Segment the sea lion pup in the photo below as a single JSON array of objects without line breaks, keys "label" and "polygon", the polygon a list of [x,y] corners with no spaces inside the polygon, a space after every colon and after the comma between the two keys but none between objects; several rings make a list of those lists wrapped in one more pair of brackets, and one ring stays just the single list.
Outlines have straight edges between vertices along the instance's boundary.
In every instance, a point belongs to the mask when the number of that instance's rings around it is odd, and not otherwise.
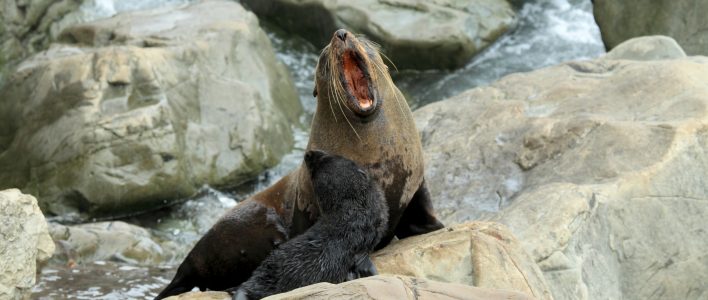
[{"label": "sea lion pup", "polygon": [[[340,29],[334,33],[330,43],[324,48],[319,58],[315,76],[317,106],[312,122],[308,150],[317,149],[349,158],[365,169],[377,181],[385,195],[389,211],[388,228],[377,249],[387,245],[394,236],[401,238],[429,232],[444,227],[435,217],[423,176],[423,160],[421,143],[411,112],[404,97],[394,85],[376,46],[371,42]],[[222,290],[235,287],[246,280],[275,246],[304,232],[318,220],[319,209],[313,195],[309,171],[302,165],[272,186],[248,198],[226,213],[197,243],[179,267],[173,280],[157,298],[186,292],[196,286],[201,289]]]},{"label": "sea lion pup", "polygon": [[302,234],[282,244],[272,252],[253,273],[252,277],[242,284],[234,296],[237,300],[259,299],[319,282],[340,283],[350,278],[350,270],[356,269],[357,259],[368,257],[383,236],[387,228],[388,212],[383,194],[376,181],[354,162],[343,157],[318,151],[307,151],[304,160],[310,173],[315,196],[320,208],[321,214],[316,223]]}]

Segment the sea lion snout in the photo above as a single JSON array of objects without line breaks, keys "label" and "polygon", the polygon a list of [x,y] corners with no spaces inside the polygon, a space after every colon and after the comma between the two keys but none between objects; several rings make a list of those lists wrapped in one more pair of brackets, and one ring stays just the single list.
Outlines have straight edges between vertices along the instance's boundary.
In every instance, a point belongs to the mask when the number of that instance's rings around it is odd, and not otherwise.
[{"label": "sea lion snout", "polygon": [[342,41],[346,41],[346,39],[348,35],[348,31],[347,31],[344,29],[337,29],[339,30],[335,31],[334,36]]}]

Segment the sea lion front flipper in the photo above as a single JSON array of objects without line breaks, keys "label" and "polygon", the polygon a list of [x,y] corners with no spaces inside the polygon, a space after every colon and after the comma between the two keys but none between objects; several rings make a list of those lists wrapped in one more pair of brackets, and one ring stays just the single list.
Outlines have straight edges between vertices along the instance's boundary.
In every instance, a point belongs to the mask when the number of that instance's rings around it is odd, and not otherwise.
[{"label": "sea lion front flipper", "polygon": [[[155,299],[160,299],[189,291],[196,286],[203,291],[207,289],[216,290],[222,290],[239,285],[250,277],[252,273],[267,256],[275,246],[289,239],[283,218],[277,212],[277,207],[265,201],[260,201],[252,198],[241,202],[224,216],[198,241],[179,267],[173,281]],[[265,197],[262,193],[255,197]]]},{"label": "sea lion front flipper", "polygon": [[371,260],[369,254],[363,254],[357,256],[355,265],[351,268],[347,276],[347,281],[352,280],[360,278],[378,275],[378,272],[376,267]]},{"label": "sea lion front flipper", "polygon": [[443,228],[444,226],[435,216],[429,192],[425,184],[425,179],[423,181],[406,208],[395,230],[396,236],[400,239],[416,235],[423,234]]}]

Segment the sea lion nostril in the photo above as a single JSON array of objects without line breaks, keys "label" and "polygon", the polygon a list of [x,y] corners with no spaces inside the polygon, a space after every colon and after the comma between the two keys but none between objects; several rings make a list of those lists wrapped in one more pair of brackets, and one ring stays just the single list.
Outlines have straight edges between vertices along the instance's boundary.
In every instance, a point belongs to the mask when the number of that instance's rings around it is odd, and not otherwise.
[{"label": "sea lion nostril", "polygon": [[345,41],[346,41],[347,36],[348,32],[347,31],[343,29],[340,29],[335,32],[335,36],[339,38],[340,40]]}]

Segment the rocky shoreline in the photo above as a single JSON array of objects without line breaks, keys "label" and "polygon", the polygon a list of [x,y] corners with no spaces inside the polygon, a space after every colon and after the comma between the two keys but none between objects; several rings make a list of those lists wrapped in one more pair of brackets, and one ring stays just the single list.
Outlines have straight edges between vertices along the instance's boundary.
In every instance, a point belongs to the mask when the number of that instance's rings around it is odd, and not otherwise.
[{"label": "rocky shoreline", "polygon": [[[314,10],[329,22],[322,32],[344,25],[376,38],[404,68],[455,68],[515,25],[512,2],[486,0],[468,8],[438,0],[412,7],[400,1],[374,1],[354,5],[316,0],[304,7],[298,1],[272,1],[277,7],[259,7],[255,1],[245,1],[252,13],[233,1],[205,1],[120,14],[110,18],[61,26],[34,15],[46,10],[45,16],[70,14],[77,6],[14,4],[28,11],[23,22],[3,11],[3,22],[43,24],[28,36],[26,28],[10,27],[0,33],[2,45],[17,50],[0,59],[0,137],[0,204],[3,212],[0,279],[0,297],[29,298],[40,266],[48,264],[70,268],[105,261],[144,268],[173,265],[182,259],[191,245],[232,202],[224,202],[217,193],[207,193],[208,201],[183,204],[185,209],[155,217],[145,229],[125,216],[156,209],[204,192],[203,184],[228,189],[261,175],[293,150],[293,133],[303,126],[303,106],[291,77],[276,55],[256,16],[269,20],[285,8],[293,12],[274,23],[289,24],[304,10]],[[645,36],[614,44],[606,55],[590,60],[572,61],[529,72],[509,75],[489,84],[414,110],[414,117],[422,138],[428,183],[438,215],[448,227],[437,232],[397,241],[372,256],[382,275],[336,285],[318,284],[273,297],[277,300],[353,296],[376,299],[413,295],[432,300],[441,294],[452,299],[698,299],[708,294],[708,234],[706,230],[708,155],[708,60],[693,45],[684,51],[684,43],[665,36]],[[446,39],[421,35],[419,42],[405,36],[380,13],[411,21],[427,15],[452,16],[432,34],[461,22],[479,24],[473,35],[451,31]],[[434,47],[457,50],[416,62],[395,47],[425,52]],[[226,294],[192,292],[176,299],[225,299]],[[194,237],[172,239],[164,233],[185,228],[194,232]],[[46,222],[43,215],[69,217],[85,224]],[[366,11],[373,2],[390,9]],[[317,42],[319,32],[311,31],[310,41]],[[307,30],[288,26],[289,33]]]}]

